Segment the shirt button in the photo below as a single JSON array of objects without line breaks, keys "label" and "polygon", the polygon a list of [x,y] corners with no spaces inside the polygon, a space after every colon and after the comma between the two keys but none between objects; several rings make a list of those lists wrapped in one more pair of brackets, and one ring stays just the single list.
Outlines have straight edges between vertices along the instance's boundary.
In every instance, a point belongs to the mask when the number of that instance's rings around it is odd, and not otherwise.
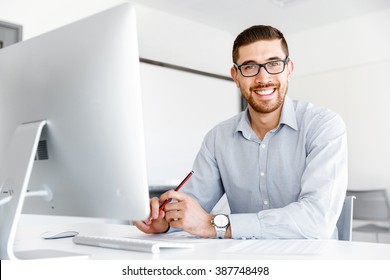
[{"label": "shirt button", "polygon": [[261,177],[265,176],[265,174],[266,173],[262,172],[260,174]]},{"label": "shirt button", "polygon": [[261,147],[264,148],[267,146],[264,144],[262,144]]},{"label": "shirt button", "polygon": [[268,201],[266,200],[265,199],[263,203],[265,204],[263,205],[268,205]]}]

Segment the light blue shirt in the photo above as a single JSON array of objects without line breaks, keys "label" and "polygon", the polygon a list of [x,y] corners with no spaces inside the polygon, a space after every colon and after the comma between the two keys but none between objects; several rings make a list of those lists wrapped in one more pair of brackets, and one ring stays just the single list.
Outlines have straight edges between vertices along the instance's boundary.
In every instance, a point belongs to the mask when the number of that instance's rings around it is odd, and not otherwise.
[{"label": "light blue shirt", "polygon": [[242,112],[236,116],[217,125],[206,135],[193,166],[194,175],[182,191],[196,198],[204,209],[209,213],[225,192],[231,212],[229,216],[233,238],[283,239],[288,238],[337,238],[336,223],[341,211],[347,187],[348,170],[347,163],[347,148],[346,127],[339,115],[327,109],[315,106],[308,102],[292,100],[286,96],[282,111],[279,125],[265,135],[264,139],[260,140],[251,128],[248,110]]}]

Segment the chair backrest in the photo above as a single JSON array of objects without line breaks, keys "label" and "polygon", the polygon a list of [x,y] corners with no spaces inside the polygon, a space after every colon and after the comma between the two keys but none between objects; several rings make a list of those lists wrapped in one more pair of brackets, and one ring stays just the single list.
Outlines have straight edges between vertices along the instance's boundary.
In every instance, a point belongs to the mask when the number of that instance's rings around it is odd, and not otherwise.
[{"label": "chair backrest", "polygon": [[390,221],[390,207],[388,198],[387,193],[385,189],[378,189],[374,190],[348,190],[346,195],[352,195],[356,197],[354,209],[353,218],[359,220],[382,221]]},{"label": "chair backrest", "polygon": [[353,201],[355,197],[347,195],[344,201],[343,207],[339,218],[337,222],[338,234],[339,241],[340,240],[351,241],[352,239],[352,227],[353,213],[354,203]]}]

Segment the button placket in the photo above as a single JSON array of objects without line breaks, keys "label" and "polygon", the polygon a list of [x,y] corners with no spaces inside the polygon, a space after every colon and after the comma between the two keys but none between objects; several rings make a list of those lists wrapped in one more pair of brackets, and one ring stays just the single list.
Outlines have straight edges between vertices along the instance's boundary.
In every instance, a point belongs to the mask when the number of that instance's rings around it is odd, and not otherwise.
[{"label": "button placket", "polygon": [[267,134],[263,141],[259,144],[259,174],[260,176],[259,180],[260,186],[259,186],[261,197],[263,202],[262,204],[263,210],[268,209],[269,209],[269,204],[268,202],[269,200],[267,188],[267,172],[266,174],[267,168],[268,148],[268,144],[269,138]]}]

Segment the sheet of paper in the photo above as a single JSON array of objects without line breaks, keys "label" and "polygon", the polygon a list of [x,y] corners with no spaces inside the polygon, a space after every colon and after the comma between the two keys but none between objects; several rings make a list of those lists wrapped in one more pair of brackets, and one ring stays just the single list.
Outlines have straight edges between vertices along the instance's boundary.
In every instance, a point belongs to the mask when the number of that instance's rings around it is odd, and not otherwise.
[{"label": "sheet of paper", "polygon": [[161,241],[177,242],[194,243],[198,243],[215,242],[216,239],[201,238],[183,231],[174,231],[176,232],[172,232],[163,234],[147,234],[141,233],[137,234],[133,234],[130,236],[125,236],[127,237],[138,238],[154,240]]},{"label": "sheet of paper", "polygon": [[263,255],[315,255],[320,253],[325,243],[318,240],[243,240],[232,246],[224,250],[223,249],[223,253],[246,254]]}]

